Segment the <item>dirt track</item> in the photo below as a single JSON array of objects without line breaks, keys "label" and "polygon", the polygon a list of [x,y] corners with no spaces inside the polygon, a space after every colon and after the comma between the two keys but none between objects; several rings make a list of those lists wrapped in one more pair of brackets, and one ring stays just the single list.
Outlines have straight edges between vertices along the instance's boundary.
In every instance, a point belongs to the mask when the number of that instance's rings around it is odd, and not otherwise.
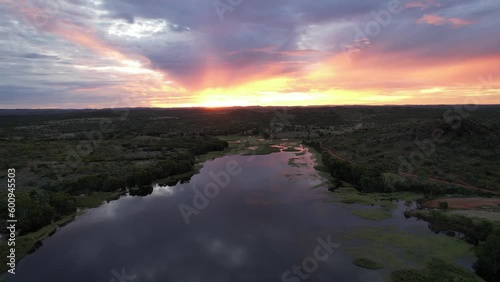
[{"label": "dirt track", "polygon": [[[446,184],[451,184],[449,185],[457,186],[472,190],[476,190],[494,194],[499,195],[500,195],[500,192],[477,187],[471,185],[458,183],[454,182],[450,182],[445,180],[434,178],[428,178],[426,179],[437,183]],[[417,175],[405,173],[398,173],[402,176],[415,178],[419,177]]]}]

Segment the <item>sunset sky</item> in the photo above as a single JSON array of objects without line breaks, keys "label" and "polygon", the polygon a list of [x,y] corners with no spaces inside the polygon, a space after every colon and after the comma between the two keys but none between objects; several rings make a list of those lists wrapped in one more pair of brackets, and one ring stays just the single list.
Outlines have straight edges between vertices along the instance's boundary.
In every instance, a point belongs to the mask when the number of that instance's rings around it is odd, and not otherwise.
[{"label": "sunset sky", "polygon": [[377,105],[386,104],[500,104],[500,1],[496,0],[400,0],[143,0],[42,0],[36,1],[0,0],[0,57],[0,108],[64,108],[222,106],[348,105],[357,104]]}]

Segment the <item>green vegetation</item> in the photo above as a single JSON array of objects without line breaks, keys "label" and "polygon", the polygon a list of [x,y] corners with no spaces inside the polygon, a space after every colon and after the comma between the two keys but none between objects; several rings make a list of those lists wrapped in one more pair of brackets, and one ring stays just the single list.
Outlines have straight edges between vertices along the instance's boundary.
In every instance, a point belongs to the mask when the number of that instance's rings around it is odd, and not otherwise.
[{"label": "green vegetation", "polygon": [[413,211],[404,213],[407,216],[413,216],[424,219],[432,224],[429,227],[437,232],[443,230],[453,230],[463,233],[466,237],[467,241],[477,245],[475,252],[477,259],[474,267],[478,275],[488,281],[498,281],[500,278],[500,228],[489,221],[485,220],[475,219],[459,215],[449,214],[439,211]]},{"label": "green vegetation", "polygon": [[383,265],[377,262],[367,258],[364,258],[360,257],[362,258],[357,258],[353,260],[353,263],[358,266],[364,268],[372,270],[382,269],[383,267]]},{"label": "green vegetation", "polygon": [[406,217],[415,217],[430,222],[430,228],[438,232],[444,230],[451,230],[463,233],[466,237],[467,240],[473,244],[477,244],[480,242],[485,241],[488,236],[493,232],[495,228],[494,224],[489,221],[476,219],[464,216],[451,214],[436,210],[428,211],[422,210],[406,211],[405,214]]},{"label": "green vegetation", "polygon": [[439,202],[439,208],[445,210],[449,209],[448,208],[448,203],[446,202]]},{"label": "green vegetation", "polygon": [[341,116],[350,114],[352,123],[341,126],[336,126],[335,130],[329,130],[324,137],[316,136],[310,141],[320,142],[325,147],[329,148],[338,155],[362,168],[395,173],[400,171],[417,175],[423,178],[432,177],[454,182],[465,183],[478,187],[500,191],[500,164],[499,159],[500,145],[500,123],[497,106],[485,107],[480,107],[475,111],[463,116],[454,112],[450,115],[455,117],[451,120],[444,115],[454,108],[445,106],[441,107],[360,107],[356,109],[338,109],[337,113]]},{"label": "green vegetation", "polygon": [[352,184],[359,190],[366,193],[379,192],[387,192],[385,193],[407,191],[417,193],[422,193],[431,197],[435,197],[441,195],[455,194],[466,195],[491,195],[488,193],[476,190],[467,189],[463,187],[446,184],[437,183],[421,179],[404,178],[392,175],[377,167],[372,167],[362,166],[332,157],[328,152],[324,152],[322,157],[323,162],[330,173],[334,177]]},{"label": "green vegetation", "polygon": [[346,204],[353,204],[355,203],[373,206],[375,205],[387,208],[394,208],[395,206],[393,201],[397,200],[412,201],[421,198],[421,196],[417,194],[409,192],[380,193],[363,193],[359,191],[352,187],[343,187],[335,190],[332,195],[332,199],[335,201],[339,201]]},{"label": "green vegetation", "polygon": [[[280,139],[303,140],[315,157],[320,175],[332,181],[332,201],[343,203],[360,217],[372,220],[381,220],[389,217],[397,199],[411,201],[422,197],[431,198],[441,195],[491,195],[487,193],[447,183],[452,182],[468,184],[489,190],[500,191],[500,121],[497,106],[479,106],[471,117],[462,118],[459,124],[452,124],[442,115],[450,107],[299,107],[287,109],[290,120],[276,121],[276,113],[279,109],[262,107],[217,109],[168,109],[13,111],[0,114],[0,187],[6,187],[6,168],[15,167],[18,174],[16,196],[25,218],[20,225],[23,248],[20,257],[46,236],[55,230],[56,222],[74,214],[77,208],[96,207],[104,201],[116,198],[128,188],[133,194],[146,195],[150,188],[144,188],[154,182],[171,185],[188,180],[199,168],[198,163],[227,154],[269,154],[281,151],[294,152],[298,143],[294,141],[279,142]],[[394,229],[374,231],[367,229],[368,237],[357,235],[373,243],[365,251],[354,248],[357,257],[384,262],[384,266],[408,267],[409,261],[422,266],[429,254],[448,261],[471,253],[469,246],[455,238],[428,236],[411,236]],[[448,211],[444,202],[439,204],[442,213],[418,211],[413,215],[430,222],[433,230],[454,230],[466,234],[469,241],[477,245],[477,272],[488,281],[493,281],[498,273],[498,237],[495,232],[495,226],[487,221],[471,219],[468,215],[479,211]],[[405,269],[393,274],[393,278],[403,277],[407,281],[416,281],[420,278],[432,281],[434,264],[450,269],[437,260],[422,270]],[[374,209],[361,209],[356,204],[371,205]],[[410,173],[412,177],[399,176],[400,171]],[[6,219],[6,211],[1,209],[0,217]],[[423,157],[417,161],[409,157],[416,155]],[[428,180],[432,177],[444,180],[440,182]],[[5,202],[5,193],[0,193],[1,200]],[[454,217],[457,212],[468,216]]]},{"label": "green vegetation", "polygon": [[490,234],[484,242],[480,243],[476,250],[476,255],[478,259],[474,266],[477,273],[487,281],[500,281],[500,229],[496,229],[495,231]]},{"label": "green vegetation", "polygon": [[[342,187],[334,190],[332,194],[332,201],[339,202],[347,205],[353,214],[364,219],[376,221],[377,220],[385,220],[391,218],[392,214],[392,210],[396,207],[395,201],[400,200],[407,202],[411,202],[422,197],[412,192],[377,193],[362,193],[352,187]],[[364,209],[360,209],[356,206],[350,206],[354,204],[359,204],[373,207],[368,207]]]},{"label": "green vegetation", "polygon": [[93,208],[98,207],[103,204],[103,202],[111,201],[112,200],[117,199],[121,194],[122,196],[123,192],[94,192],[90,194],[82,196],[75,196],[76,201],[76,205],[77,207],[86,208]]},{"label": "green vegetation", "polygon": [[391,218],[391,213],[389,209],[385,209],[381,208],[381,209],[360,210],[356,210],[352,211],[353,214],[365,219],[370,220],[383,220]]},{"label": "green vegetation", "polygon": [[444,260],[437,258],[432,258],[426,262],[424,269],[416,270],[418,269],[403,269],[397,270],[391,273],[391,280],[394,282],[423,282],[436,281],[434,282],[448,281],[465,282],[482,281],[481,279],[470,272],[462,268],[447,262]]},{"label": "green vegetation", "polygon": [[459,215],[472,218],[474,219],[485,220],[489,221],[497,225],[498,227],[500,224],[500,213],[494,210],[490,211],[486,210],[487,211],[481,210],[450,210],[447,214],[454,215]]},{"label": "green vegetation", "polygon": [[355,242],[355,244],[347,250],[355,257],[360,257],[383,263],[383,267],[394,270],[406,267],[409,265],[419,266],[424,264],[429,257],[436,257],[448,261],[454,261],[459,258],[472,257],[473,253],[472,247],[462,240],[458,238],[439,236],[434,236],[430,234],[414,234],[405,232],[400,230],[395,226],[390,226],[386,227],[363,228],[351,233],[344,234],[346,240]]}]

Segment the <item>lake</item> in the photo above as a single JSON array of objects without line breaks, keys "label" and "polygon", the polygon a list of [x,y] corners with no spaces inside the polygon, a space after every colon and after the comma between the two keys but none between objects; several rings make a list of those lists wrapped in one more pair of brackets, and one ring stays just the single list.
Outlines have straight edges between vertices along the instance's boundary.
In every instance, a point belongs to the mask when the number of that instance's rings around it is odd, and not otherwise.
[{"label": "lake", "polygon": [[[200,172],[191,178],[190,182],[169,187],[155,186],[152,193],[146,196],[126,196],[88,211],[44,241],[40,249],[22,259],[17,266],[15,276],[9,276],[7,281],[52,282],[64,281],[73,282],[155,282],[292,281],[383,281],[388,270],[374,271],[354,266],[349,249],[361,245],[362,240],[347,240],[344,234],[368,227],[388,228],[392,226],[405,233],[432,235],[425,222],[405,218],[402,212],[407,208],[401,201],[388,220],[372,221],[353,215],[345,204],[330,201],[333,196],[314,167],[314,156],[305,148],[300,147],[301,152],[284,152],[253,156],[226,156],[206,162]],[[471,261],[465,259],[464,266],[470,266]]]}]

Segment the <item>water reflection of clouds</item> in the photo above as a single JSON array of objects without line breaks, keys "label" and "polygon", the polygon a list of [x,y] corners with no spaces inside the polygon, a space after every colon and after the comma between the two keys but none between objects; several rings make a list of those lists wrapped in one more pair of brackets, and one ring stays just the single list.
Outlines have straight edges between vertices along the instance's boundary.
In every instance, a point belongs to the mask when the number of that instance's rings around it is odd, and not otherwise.
[{"label": "water reflection of clouds", "polygon": [[[172,187],[155,185],[152,194],[142,197],[123,196],[120,200],[103,205],[59,231],[41,249],[20,263],[19,270],[25,281],[41,281],[36,277],[51,277],[54,273],[58,274],[56,281],[110,281],[112,269],[120,270],[125,267],[128,274],[137,276],[137,281],[187,282],[216,281],[279,281],[283,270],[311,255],[316,245],[316,237],[368,224],[362,219],[358,219],[342,206],[311,200],[331,195],[326,189],[311,189],[319,180],[290,181],[285,174],[302,170],[305,175],[315,174],[312,164],[307,168],[290,168],[287,161],[295,153],[284,152],[279,154],[256,156],[254,161],[248,162],[246,156],[228,156],[208,162],[190,183],[180,184]],[[241,174],[231,179],[230,185],[214,200],[195,224],[186,226],[178,212],[178,203],[183,202],[191,203],[193,198],[192,184],[200,187],[213,180],[208,173],[222,171],[229,160],[237,160],[243,169]],[[313,281],[356,281],[363,270],[352,264],[352,258],[339,250],[314,274]],[[304,232],[311,232],[311,236],[300,236]],[[376,225],[381,223],[367,223]]]},{"label": "water reflection of clouds", "polygon": [[152,196],[172,196],[177,193],[184,191],[184,187],[180,185],[176,186],[161,186],[157,184],[156,183],[153,187],[153,191],[151,195]]},{"label": "water reflection of clouds", "polygon": [[[155,185],[152,194],[140,197],[134,196],[123,196],[118,200],[107,203],[97,208],[88,210],[82,217],[89,219],[89,223],[97,223],[103,221],[112,221],[124,214],[139,214],[146,207],[141,203],[144,201],[151,201],[161,196],[171,196],[184,190],[184,187],[172,187]],[[85,223],[85,219],[84,221],[81,223]]]},{"label": "water reflection of clouds", "polygon": [[105,221],[115,219],[119,213],[117,211],[123,203],[119,201],[112,201],[110,202],[105,204],[95,209],[91,209],[87,211],[85,215],[83,217],[85,218],[92,219],[92,222],[95,223],[101,221]]},{"label": "water reflection of clouds", "polygon": [[213,259],[213,260],[222,265],[227,269],[236,268],[243,266],[245,261],[247,257],[247,252],[245,248],[227,243],[219,239],[210,239],[204,238],[198,240],[202,246]]}]

